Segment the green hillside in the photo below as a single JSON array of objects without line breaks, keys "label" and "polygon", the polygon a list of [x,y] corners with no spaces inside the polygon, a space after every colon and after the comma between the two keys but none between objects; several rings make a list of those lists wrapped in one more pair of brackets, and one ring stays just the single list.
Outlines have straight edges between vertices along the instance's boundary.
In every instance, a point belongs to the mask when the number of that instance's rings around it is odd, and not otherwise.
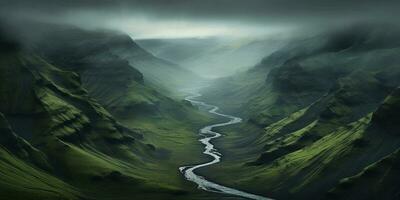
[{"label": "green hillside", "polygon": [[[354,176],[360,173],[368,166],[373,165],[394,152],[400,147],[400,138],[396,135],[399,131],[396,120],[398,116],[396,100],[397,88],[400,84],[399,49],[400,44],[383,42],[388,40],[397,41],[398,36],[391,31],[385,31],[362,25],[360,30],[349,29],[304,40],[296,41],[267,57],[258,65],[246,73],[217,82],[211,90],[206,90],[205,99],[221,105],[226,111],[244,115],[248,119],[244,125],[222,129],[227,136],[217,144],[225,151],[225,161],[202,171],[221,183],[279,199],[297,199],[322,198],[344,178]],[[350,197],[356,197],[362,189],[341,192],[340,187],[331,194],[348,194],[354,192]],[[223,91],[224,99],[231,98],[233,103],[225,105],[217,99],[221,98],[219,91]],[[388,185],[393,190],[384,199],[395,199],[399,191]],[[375,183],[370,186],[376,188],[376,194],[387,186]],[[361,178],[354,182],[354,188],[363,188],[357,184],[367,184]]]},{"label": "green hillside", "polygon": [[[179,166],[201,160],[201,147],[197,141],[196,129],[211,119],[189,104],[175,100],[166,96],[144,83],[142,74],[121,58],[109,54],[109,46],[105,44],[99,45],[99,41],[85,41],[82,35],[74,35],[77,39],[69,44],[80,44],[79,48],[65,46],[59,49],[50,48],[48,43],[32,43],[27,46],[20,46],[17,42],[1,37],[0,46],[0,89],[1,135],[1,165],[0,190],[2,194],[0,198],[11,199],[104,199],[149,199],[187,198],[187,192],[195,190],[185,182],[178,170]],[[91,38],[98,33],[94,33],[87,38]]]}]

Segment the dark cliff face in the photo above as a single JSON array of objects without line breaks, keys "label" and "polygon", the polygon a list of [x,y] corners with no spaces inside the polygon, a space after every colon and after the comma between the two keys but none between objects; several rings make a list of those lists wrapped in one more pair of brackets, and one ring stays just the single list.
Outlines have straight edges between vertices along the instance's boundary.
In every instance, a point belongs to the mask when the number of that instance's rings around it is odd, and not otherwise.
[{"label": "dark cliff face", "polygon": [[399,118],[400,112],[400,90],[398,87],[395,91],[386,98],[380,107],[374,113],[372,118],[372,122],[380,128],[381,128],[386,132],[393,134],[398,135],[400,134],[400,116]]},{"label": "dark cliff face", "polygon": [[52,62],[64,68],[83,72],[88,71],[98,71],[102,74],[101,70],[112,72],[114,68],[121,68],[129,72],[121,75],[121,79],[129,78],[140,83],[143,83],[143,76],[141,72],[129,65],[128,61],[120,58],[112,52],[113,50],[123,45],[131,46],[133,51],[137,46],[128,36],[117,33],[105,31],[86,31],[75,28],[71,28],[66,30],[54,31],[46,33],[40,41],[35,44],[35,50],[41,53]]},{"label": "dark cliff face", "polygon": [[[380,28],[372,26],[363,26],[359,25],[339,32],[322,35],[309,39],[296,42],[285,47],[265,59],[257,68],[264,66],[270,68],[265,84],[267,89],[282,96],[278,100],[285,101],[289,104],[296,105],[300,107],[313,102],[323,96],[336,90],[340,83],[347,79],[351,80],[353,76],[360,80],[364,75],[366,80],[375,79],[375,83],[369,82],[372,84],[379,84],[382,90],[387,92],[383,95],[378,92],[377,96],[385,96],[398,86],[399,82],[393,75],[399,74],[398,62],[399,60],[396,54],[400,45],[398,44],[399,36],[394,33],[399,33],[398,29],[385,26],[389,31],[385,31]],[[277,62],[276,57],[279,57],[281,61]],[[351,82],[349,82],[348,86],[351,86]],[[285,111],[281,113],[285,116]]]},{"label": "dark cliff face", "polygon": [[137,82],[142,83],[146,82],[147,85],[152,85],[160,89],[171,93],[178,88],[182,88],[201,78],[190,71],[184,69],[178,65],[154,56],[141,47],[128,35],[123,33],[106,30],[98,30],[94,31],[84,30],[72,27],[58,27],[50,26],[40,37],[32,42],[33,48],[51,61],[60,66],[71,70],[92,71],[89,66],[95,66],[101,70],[108,70],[118,65],[126,70],[131,70],[130,75],[135,75],[132,77]]},{"label": "dark cliff face", "polygon": [[20,49],[20,45],[7,34],[6,33],[4,30],[0,29],[0,52],[3,53],[14,52]]}]

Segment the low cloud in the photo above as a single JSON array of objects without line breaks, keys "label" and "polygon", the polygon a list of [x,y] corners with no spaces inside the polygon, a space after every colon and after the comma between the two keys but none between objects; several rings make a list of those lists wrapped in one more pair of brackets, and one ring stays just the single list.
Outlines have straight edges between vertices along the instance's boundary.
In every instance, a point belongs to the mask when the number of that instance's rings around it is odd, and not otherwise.
[{"label": "low cloud", "polygon": [[373,0],[340,0],[332,1],[310,0],[251,0],[243,1],[221,0],[133,0],[78,0],[63,1],[45,0],[28,1],[24,0],[3,1],[0,4],[3,21],[12,18],[24,18],[40,20],[51,22],[69,23],[89,28],[111,28],[127,32],[135,38],[166,38],[224,36],[255,36],[268,35],[287,32],[294,29],[315,30],[363,21],[398,23],[400,2],[392,0],[383,1]]}]

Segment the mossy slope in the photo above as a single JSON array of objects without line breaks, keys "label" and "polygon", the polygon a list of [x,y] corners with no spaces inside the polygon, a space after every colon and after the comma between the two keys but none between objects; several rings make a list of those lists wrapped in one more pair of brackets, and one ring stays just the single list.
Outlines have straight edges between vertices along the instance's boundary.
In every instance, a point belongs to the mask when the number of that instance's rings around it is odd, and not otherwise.
[{"label": "mossy slope", "polygon": [[[224,162],[207,170],[214,180],[218,180],[222,183],[280,199],[298,199],[321,198],[342,179],[359,173],[365,168],[397,150],[400,146],[400,139],[397,135],[398,114],[396,104],[400,72],[398,56],[400,44],[383,42],[382,38],[389,37],[394,40],[398,37],[376,28],[367,26],[355,33],[352,28],[338,33],[325,35],[301,41],[297,41],[268,57],[251,71],[247,72],[247,76],[255,71],[266,74],[267,78],[261,81],[256,77],[250,81],[254,87],[251,93],[236,93],[241,87],[227,89],[225,93],[250,95],[240,97],[240,101],[236,103],[236,109],[247,117],[247,123],[235,129],[227,128],[225,142],[218,142],[226,153]],[[210,99],[217,103],[218,95],[211,95]],[[237,85],[249,85],[237,81]],[[230,176],[225,174],[236,174],[234,179]],[[389,200],[397,197],[388,195]]]},{"label": "mossy slope", "polygon": [[[0,109],[9,125],[7,129],[13,132],[18,143],[14,145],[6,135],[2,136],[6,144],[15,147],[12,151],[6,148],[1,157],[5,162],[1,171],[5,177],[17,177],[8,185],[3,185],[2,190],[7,192],[10,199],[73,199],[77,198],[114,199],[153,199],[186,198],[187,193],[192,187],[186,185],[178,170],[179,165],[184,165],[183,161],[192,162],[197,161],[201,153],[194,132],[200,124],[204,123],[209,119],[191,106],[168,97],[145,85],[141,73],[129,65],[127,61],[110,54],[108,43],[104,44],[104,37],[100,34],[100,40],[96,40],[97,33],[78,31],[69,41],[72,45],[81,44],[80,49],[66,45],[64,49],[56,45],[50,48],[48,43],[33,43],[22,49],[16,44],[12,50],[2,42],[0,48],[2,52],[0,59],[0,98],[2,102]],[[37,184],[37,189],[29,189],[30,184]],[[12,175],[15,168],[23,172]],[[24,176],[29,177],[29,181],[20,178]],[[193,156],[193,152],[198,152],[198,156]],[[51,48],[54,54],[48,54]]]}]

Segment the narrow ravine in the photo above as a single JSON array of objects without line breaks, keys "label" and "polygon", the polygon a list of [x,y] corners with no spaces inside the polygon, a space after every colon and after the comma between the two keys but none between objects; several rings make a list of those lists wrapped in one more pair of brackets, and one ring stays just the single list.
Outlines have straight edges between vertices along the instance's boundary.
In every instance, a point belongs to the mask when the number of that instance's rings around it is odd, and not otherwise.
[{"label": "narrow ravine", "polygon": [[212,130],[213,128],[218,127],[226,126],[239,123],[243,120],[238,117],[233,116],[220,113],[216,112],[219,108],[216,106],[207,104],[203,102],[195,100],[194,99],[201,96],[201,94],[196,93],[185,98],[185,100],[190,101],[192,104],[209,108],[208,112],[216,115],[230,119],[228,122],[209,125],[204,127],[199,130],[199,134],[204,137],[199,140],[205,146],[205,150],[203,153],[212,157],[214,159],[208,162],[196,165],[188,166],[183,166],[179,168],[179,169],[186,179],[197,184],[199,189],[211,192],[222,193],[224,194],[238,196],[250,199],[259,200],[272,200],[272,199],[249,193],[245,192],[232,188],[224,186],[218,184],[208,180],[204,177],[200,176],[195,173],[195,170],[201,168],[215,164],[221,161],[222,154],[217,151],[217,150],[211,142],[211,140],[222,136],[221,134]]}]

